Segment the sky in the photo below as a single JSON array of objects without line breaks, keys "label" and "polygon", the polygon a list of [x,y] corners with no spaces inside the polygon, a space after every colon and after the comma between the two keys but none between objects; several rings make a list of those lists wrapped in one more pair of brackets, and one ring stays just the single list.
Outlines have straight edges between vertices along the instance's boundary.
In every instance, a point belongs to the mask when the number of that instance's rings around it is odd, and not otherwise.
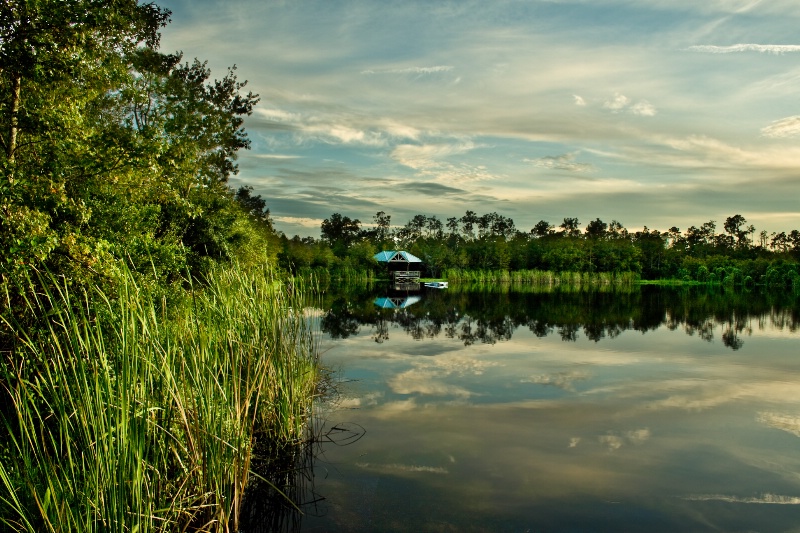
[{"label": "sky", "polygon": [[419,214],[446,218],[494,212],[513,219],[518,230],[528,231],[541,219],[557,226],[567,217],[578,218],[583,229],[591,220],[617,221],[630,230],[698,227],[713,219],[720,233],[725,219],[739,213],[759,231],[778,232],[800,228],[800,2],[793,0],[593,0],[392,1],[364,0],[159,0],[157,4],[172,11],[172,22],[162,31],[162,52],[182,51],[185,58],[207,60],[213,77],[222,78],[231,65],[261,101],[245,123],[253,147],[239,156],[240,173],[230,179],[230,186],[249,185],[266,200],[277,229],[291,235],[320,237],[320,222],[336,212],[372,226],[375,213],[385,211],[397,227]]}]

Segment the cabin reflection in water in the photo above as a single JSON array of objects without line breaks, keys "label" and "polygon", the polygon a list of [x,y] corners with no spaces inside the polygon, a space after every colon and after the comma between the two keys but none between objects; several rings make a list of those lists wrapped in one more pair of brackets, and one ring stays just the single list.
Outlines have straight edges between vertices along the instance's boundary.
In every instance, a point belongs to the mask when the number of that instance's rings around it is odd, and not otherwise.
[{"label": "cabin reflection in water", "polygon": [[374,299],[374,304],[380,308],[385,309],[399,309],[406,308],[419,302],[422,298],[420,295],[408,295],[406,296],[394,296],[378,297]]}]

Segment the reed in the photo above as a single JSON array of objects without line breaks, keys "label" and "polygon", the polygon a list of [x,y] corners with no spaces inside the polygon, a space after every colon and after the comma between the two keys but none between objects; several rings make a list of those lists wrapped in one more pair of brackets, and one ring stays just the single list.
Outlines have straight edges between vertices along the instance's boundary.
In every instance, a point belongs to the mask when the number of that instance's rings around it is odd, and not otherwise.
[{"label": "reed", "polygon": [[633,272],[612,273],[608,272],[591,273],[587,272],[572,272],[566,271],[558,272],[535,270],[517,270],[513,271],[499,270],[492,271],[461,269],[449,269],[444,271],[442,277],[453,283],[494,283],[529,284],[541,286],[572,285],[576,286],[599,285],[631,285],[638,280],[637,274]]},{"label": "reed", "polygon": [[2,461],[0,468],[0,518],[12,531],[237,531],[241,502],[247,481],[254,438],[282,441],[300,440],[311,406],[316,378],[316,351],[311,324],[303,312],[303,287],[282,285],[268,269],[247,272],[234,268],[213,270],[202,288],[193,288],[191,304],[169,321],[157,310],[164,309],[140,290],[130,272],[120,281],[118,294],[75,294],[62,283],[50,283],[51,290],[26,300],[33,312],[52,314],[43,333],[36,335],[16,330],[20,345],[3,361],[0,379],[11,408],[3,413]]}]

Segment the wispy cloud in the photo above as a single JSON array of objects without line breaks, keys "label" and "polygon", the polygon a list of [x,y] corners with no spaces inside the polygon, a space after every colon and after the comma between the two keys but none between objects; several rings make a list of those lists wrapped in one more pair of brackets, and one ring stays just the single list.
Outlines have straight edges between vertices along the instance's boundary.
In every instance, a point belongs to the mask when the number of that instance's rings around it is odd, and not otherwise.
[{"label": "wispy cloud", "polygon": [[714,494],[706,495],[695,495],[682,498],[691,501],[718,501],[732,503],[755,504],[788,505],[800,505],[800,497],[769,494],[765,494],[760,497],[741,497],[728,495]]},{"label": "wispy cloud", "polygon": [[455,67],[446,65],[438,65],[440,66],[422,67],[409,67],[401,68],[379,69],[368,69],[361,72],[361,73],[366,75],[385,74],[411,74],[420,75],[433,74],[452,71]]},{"label": "wispy cloud", "polygon": [[465,190],[460,188],[451,187],[443,184],[417,181],[405,181],[392,186],[396,190],[404,190],[424,194],[440,196],[447,195],[461,195],[465,194]]},{"label": "wispy cloud", "polygon": [[654,116],[657,112],[656,108],[652,104],[645,100],[638,102],[631,107],[631,112],[637,115],[644,116]]},{"label": "wispy cloud", "polygon": [[415,394],[439,396],[451,396],[463,399],[468,398],[476,394],[459,385],[447,381],[451,376],[481,375],[490,367],[497,366],[497,362],[479,360],[461,355],[453,355],[415,361],[412,369],[399,373],[388,381],[388,385],[397,394]]},{"label": "wispy cloud", "polygon": [[800,437],[800,417],[775,413],[765,412],[759,414],[757,420],[762,423],[770,427],[784,431],[794,435]]},{"label": "wispy cloud", "polygon": [[322,219],[309,218],[303,217],[277,216],[272,217],[274,221],[286,223],[295,225],[303,227],[314,228],[318,228],[322,222]]},{"label": "wispy cloud", "polygon": [[337,407],[344,409],[356,409],[369,406],[376,406],[383,397],[385,395],[381,392],[373,392],[360,397],[348,397],[342,398],[337,402]]},{"label": "wispy cloud", "polygon": [[255,109],[254,114],[258,117],[268,120],[272,120],[278,122],[298,122],[301,118],[301,114],[293,113],[284,110],[273,108],[263,108],[259,107]]},{"label": "wispy cloud", "polygon": [[609,451],[615,451],[627,444],[640,445],[649,440],[651,436],[651,432],[648,427],[640,429],[628,431],[623,434],[615,434],[611,433],[598,437],[599,442],[603,445],[608,447]]},{"label": "wispy cloud", "polygon": [[418,170],[428,169],[439,166],[441,159],[456,155],[461,155],[473,150],[477,147],[473,141],[462,141],[464,142],[446,143],[422,144],[400,144],[394,148],[391,155],[394,160],[405,166]]},{"label": "wispy cloud", "polygon": [[773,122],[769,125],[761,129],[762,136],[776,138],[781,138],[792,137],[800,135],[800,115],[796,115],[778,120]]},{"label": "wispy cloud", "polygon": [[629,98],[619,93],[616,93],[613,99],[607,100],[603,105],[603,107],[612,111],[616,112],[621,110],[628,106],[630,102]]},{"label": "wispy cloud", "polygon": [[395,463],[391,464],[355,463],[359,468],[389,472],[420,473],[449,474],[448,470],[442,467],[438,467],[419,465],[408,465]]},{"label": "wispy cloud", "polygon": [[705,45],[697,45],[688,47],[687,51],[717,54],[752,52],[778,54],[800,52],[800,45],[755,44],[735,44],[727,46]]},{"label": "wispy cloud", "polygon": [[587,104],[584,98],[579,95],[573,95],[575,105],[582,107],[585,107]]},{"label": "wispy cloud", "polygon": [[647,140],[649,145],[633,146],[621,146],[618,152],[602,151],[587,148],[585,151],[613,160],[623,161],[629,164],[647,164],[670,168],[675,170],[690,169],[722,169],[739,172],[743,169],[775,170],[777,176],[795,172],[800,155],[800,147],[765,147],[759,148],[735,146],[719,139],[703,135],[691,135],[684,137],[676,137],[649,133],[642,131],[641,138]]},{"label": "wispy cloud", "polygon": [[635,103],[628,97],[620,93],[615,93],[614,97],[604,102],[603,107],[615,113],[626,111],[637,115],[650,117],[655,115],[657,112],[656,107],[646,100],[641,100]]},{"label": "wispy cloud", "polygon": [[303,114],[276,108],[257,108],[254,113],[257,120],[266,121],[271,129],[277,128],[293,132],[299,142],[315,141],[331,144],[339,144],[384,147],[390,143],[408,139],[414,140],[421,135],[420,130],[395,119],[380,117],[372,117],[366,118],[357,114],[344,112],[327,112],[318,110],[313,114]]},{"label": "wispy cloud", "polygon": [[308,124],[302,130],[305,134],[317,137],[321,140],[327,140],[328,142],[348,144],[355,144],[371,146],[385,146],[387,141],[381,132],[368,130],[359,129],[345,124],[329,123],[324,123],[320,124]]},{"label": "wispy cloud", "polygon": [[454,164],[446,160],[451,157],[463,155],[481,146],[471,141],[463,141],[421,144],[399,144],[391,152],[392,159],[401,164],[417,171],[419,176],[433,178],[440,182],[455,185],[471,182],[495,179],[496,178],[484,165],[471,165],[467,163]]},{"label": "wispy cloud", "polygon": [[547,156],[535,159],[525,159],[522,161],[532,164],[537,167],[549,169],[583,173],[588,172],[593,172],[595,169],[594,165],[576,162],[576,153],[569,153],[556,156]]},{"label": "wispy cloud", "polygon": [[521,380],[521,382],[554,386],[567,391],[575,391],[575,382],[587,380],[590,377],[588,373],[580,371],[572,371],[568,372],[561,372],[554,374],[545,374],[532,376],[529,378]]},{"label": "wispy cloud", "polygon": [[249,157],[259,159],[280,161],[300,159],[302,157],[297,155],[273,154],[248,154],[245,156]]}]

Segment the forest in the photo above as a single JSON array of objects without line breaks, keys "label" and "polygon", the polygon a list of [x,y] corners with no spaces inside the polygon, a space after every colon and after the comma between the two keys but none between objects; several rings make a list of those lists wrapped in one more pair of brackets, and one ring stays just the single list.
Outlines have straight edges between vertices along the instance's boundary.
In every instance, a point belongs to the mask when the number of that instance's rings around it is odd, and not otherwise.
[{"label": "forest", "polygon": [[123,261],[148,284],[170,284],[186,274],[197,275],[214,261],[260,262],[270,253],[273,235],[264,201],[245,187],[233,192],[228,186],[228,178],[237,172],[236,153],[250,145],[242,124],[260,98],[244,89],[246,82],[238,81],[234,66],[220,79],[212,79],[206,63],[159,51],[159,30],[168,23],[170,13],[154,5],[120,0],[99,8],[94,1],[34,2],[5,1],[0,22],[3,46],[0,55],[0,121],[2,204],[0,208],[0,251],[3,286],[12,287],[32,269],[45,269],[70,279],[72,283],[111,283]]},{"label": "forest", "polygon": [[758,232],[740,213],[727,217],[719,228],[714,220],[681,231],[677,226],[664,231],[652,230],[646,227],[639,231],[628,231],[617,219],[608,223],[597,218],[582,226],[578,218],[566,218],[557,226],[542,219],[528,231],[517,229],[512,219],[494,212],[479,216],[469,209],[463,216],[442,220],[436,216],[416,215],[404,225],[392,225],[391,216],[382,211],[375,214],[370,225],[335,212],[321,223],[321,239],[281,236],[282,248],[278,258],[283,268],[296,272],[320,269],[380,276],[384,270],[371,257],[380,250],[407,250],[423,260],[427,276],[458,278],[465,272],[512,272],[532,271],[623,274],[632,273],[642,280],[674,280],[706,283],[745,284],[800,288],[800,231],[774,233]]}]

